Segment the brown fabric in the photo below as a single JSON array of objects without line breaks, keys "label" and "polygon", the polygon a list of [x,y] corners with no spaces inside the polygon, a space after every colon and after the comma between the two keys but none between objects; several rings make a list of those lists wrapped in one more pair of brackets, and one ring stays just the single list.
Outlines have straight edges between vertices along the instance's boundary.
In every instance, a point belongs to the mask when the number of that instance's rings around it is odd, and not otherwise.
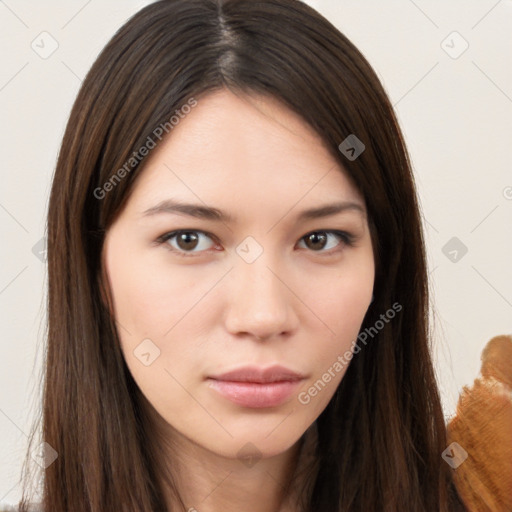
[{"label": "brown fabric", "polygon": [[512,512],[512,336],[501,335],[491,339],[482,352],[481,378],[475,379],[473,387],[469,388],[465,386],[459,398],[456,415],[448,424],[448,433],[449,443],[456,442],[467,452],[467,458],[453,471],[456,485],[468,509],[472,512]]}]

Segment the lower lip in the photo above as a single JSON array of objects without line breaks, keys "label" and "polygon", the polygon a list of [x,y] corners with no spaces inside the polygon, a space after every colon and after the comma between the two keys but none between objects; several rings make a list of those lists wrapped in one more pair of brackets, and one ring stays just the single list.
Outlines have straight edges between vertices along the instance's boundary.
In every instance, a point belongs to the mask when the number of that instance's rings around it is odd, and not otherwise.
[{"label": "lower lip", "polygon": [[209,379],[211,387],[224,397],[236,404],[244,407],[255,408],[262,408],[275,407],[283,404],[294,392],[302,380],[288,381],[283,381],[267,383],[242,382],[228,381]]}]

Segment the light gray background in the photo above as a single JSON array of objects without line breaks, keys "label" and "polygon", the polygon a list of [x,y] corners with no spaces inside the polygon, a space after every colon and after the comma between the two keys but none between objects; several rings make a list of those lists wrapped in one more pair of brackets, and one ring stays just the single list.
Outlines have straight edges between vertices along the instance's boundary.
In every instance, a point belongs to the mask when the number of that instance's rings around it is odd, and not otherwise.
[{"label": "light gray background", "polygon": [[[307,2],[321,12],[354,42],[377,71],[397,111],[412,158],[424,217],[432,292],[432,317],[435,321],[435,355],[446,418],[453,415],[462,385],[470,385],[479,372],[481,349],[492,336],[511,333],[512,293],[512,174],[509,155],[512,143],[512,0],[390,1],[312,0]],[[0,298],[2,365],[0,389],[0,502],[15,503],[20,497],[18,480],[31,422],[39,414],[41,389],[37,386],[42,363],[47,278],[44,263],[32,251],[44,235],[46,209],[54,165],[67,118],[81,82],[99,51],[127,18],[149,2],[129,0],[52,1],[0,0],[0,40],[3,60],[0,68],[1,152],[0,224],[2,241],[0,273]],[[40,33],[47,31],[59,46],[49,58],[41,58],[31,45],[43,52],[51,49],[51,38]],[[442,249],[454,236],[458,245]],[[461,258],[460,243],[469,249]]]}]

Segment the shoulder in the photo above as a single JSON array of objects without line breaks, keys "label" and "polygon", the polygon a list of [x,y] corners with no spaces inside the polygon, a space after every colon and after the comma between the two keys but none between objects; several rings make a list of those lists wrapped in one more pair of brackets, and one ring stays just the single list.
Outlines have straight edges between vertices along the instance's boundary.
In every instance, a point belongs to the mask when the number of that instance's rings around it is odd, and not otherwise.
[{"label": "shoulder", "polygon": [[487,511],[512,510],[512,422],[512,335],[492,337],[482,352],[481,374],[474,382],[472,387],[465,386],[460,394],[455,417],[448,423],[448,447],[443,453],[444,460],[452,466],[457,489],[469,510]]}]

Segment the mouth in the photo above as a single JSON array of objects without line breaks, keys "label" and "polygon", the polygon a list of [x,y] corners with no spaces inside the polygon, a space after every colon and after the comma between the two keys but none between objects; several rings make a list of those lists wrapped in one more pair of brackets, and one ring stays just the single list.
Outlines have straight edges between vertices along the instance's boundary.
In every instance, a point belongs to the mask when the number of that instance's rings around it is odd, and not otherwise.
[{"label": "mouth", "polygon": [[281,366],[274,366],[266,368],[251,367],[247,366],[221,374],[208,377],[209,387],[218,393],[224,398],[239,406],[250,408],[266,408],[279,406],[286,402],[305,378],[303,375]]}]

